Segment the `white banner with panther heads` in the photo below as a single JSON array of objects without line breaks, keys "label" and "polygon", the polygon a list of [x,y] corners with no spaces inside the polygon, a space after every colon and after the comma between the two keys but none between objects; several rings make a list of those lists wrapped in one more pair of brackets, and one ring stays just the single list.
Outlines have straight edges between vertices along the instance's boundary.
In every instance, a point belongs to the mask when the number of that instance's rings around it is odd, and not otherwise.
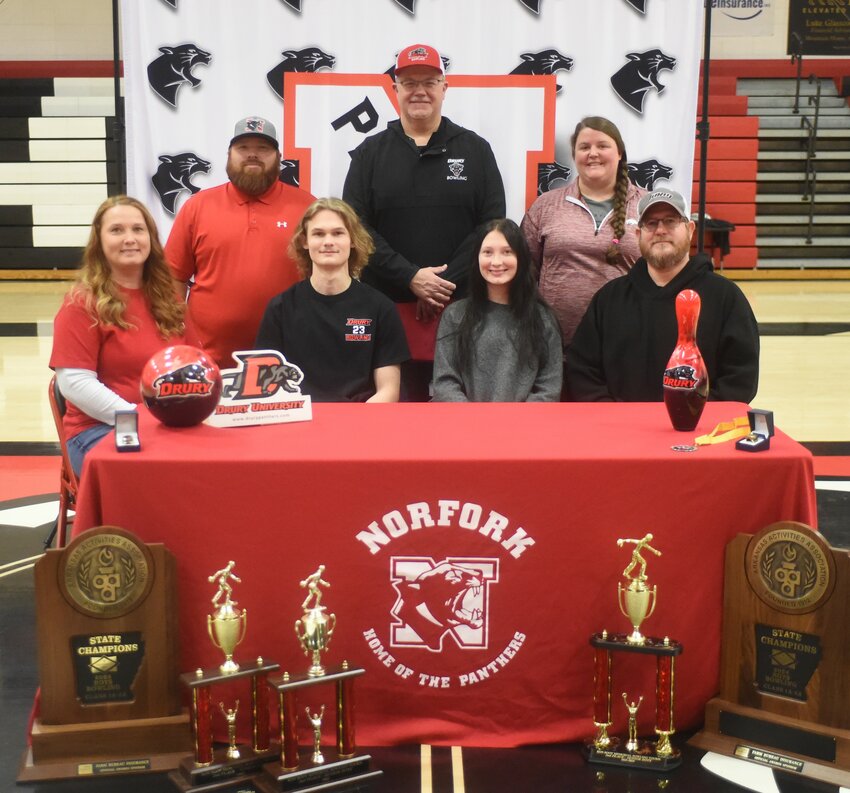
[{"label": "white banner with panther heads", "polygon": [[[243,5],[222,0],[121,0],[127,122],[128,191],[150,206],[165,238],[177,210],[191,193],[226,181],[226,154],[236,120],[252,114],[269,118],[284,136],[282,179],[303,186],[317,196],[341,194],[349,152],[367,135],[380,131],[395,112],[387,74],[400,47],[423,41],[437,47],[448,63],[445,115],[483,135],[493,146],[506,186],[509,215],[518,221],[537,192],[561,185],[573,169],[568,138],[580,117],[598,114],[612,119],[623,134],[634,180],[646,187],[658,182],[691,194],[698,72],[701,47],[702,4],[669,0],[599,0],[591,4],[544,0],[258,0]],[[282,100],[286,73],[298,87],[291,107]],[[333,73],[335,79],[322,83],[304,75]],[[375,113],[357,113],[368,97]],[[306,149],[313,150],[309,166],[298,158]],[[544,81],[533,75],[555,75]],[[340,90],[348,79],[351,91]]]}]

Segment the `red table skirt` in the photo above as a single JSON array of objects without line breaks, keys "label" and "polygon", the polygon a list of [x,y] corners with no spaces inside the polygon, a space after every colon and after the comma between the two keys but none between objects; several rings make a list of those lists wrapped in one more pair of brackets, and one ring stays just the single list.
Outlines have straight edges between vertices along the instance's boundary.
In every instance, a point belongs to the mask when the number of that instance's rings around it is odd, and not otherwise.
[{"label": "red table skirt", "polygon": [[[365,745],[419,742],[488,746],[575,740],[592,735],[593,632],[628,630],[617,604],[617,585],[632,554],[615,541],[652,532],[660,557],[649,554],[648,581],[658,587],[658,605],[644,632],[681,641],[685,648],[676,665],[675,727],[700,724],[705,703],[718,689],[724,547],[731,538],[779,520],[817,521],[811,460],[808,452],[778,430],[768,452],[737,452],[732,442],[685,453],[670,449],[694,437],[671,430],[663,404],[417,405],[316,405],[313,422],[242,429],[169,429],[142,415],[140,453],[117,454],[109,437],[87,458],[74,533],[102,523],[130,529],[147,542],[164,542],[177,557],[182,670],[219,664],[221,656],[206,634],[214,587],[206,578],[233,559],[241,580],[233,596],[248,612],[247,636],[235,656],[276,661],[293,675],[309,665],[294,636],[305,593],[298,582],[325,563],[323,604],[338,617],[326,661],[366,667],[356,682],[358,743]],[[625,731],[627,715],[620,693],[647,701],[638,716],[642,732],[654,727],[655,664],[650,656],[632,656],[614,663],[614,732]],[[710,403],[696,434],[747,412],[744,404]]]}]

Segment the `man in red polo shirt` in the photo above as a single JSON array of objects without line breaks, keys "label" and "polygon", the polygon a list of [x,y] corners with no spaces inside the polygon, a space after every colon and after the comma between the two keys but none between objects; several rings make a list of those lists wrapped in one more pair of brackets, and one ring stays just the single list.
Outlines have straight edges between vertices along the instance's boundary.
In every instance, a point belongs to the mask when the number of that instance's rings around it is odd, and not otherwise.
[{"label": "man in red polo shirt", "polygon": [[252,348],[259,324],[269,299],[300,280],[296,266],[286,253],[292,233],[305,210],[314,200],[312,194],[279,181],[280,153],[275,127],[267,120],[253,115],[238,122],[228,149],[227,172],[229,182],[197,193],[184,204],[177,216],[166,245],[166,254],[176,277],[189,285],[188,313],[206,349],[221,367],[229,368],[235,365],[230,353],[236,350]]}]

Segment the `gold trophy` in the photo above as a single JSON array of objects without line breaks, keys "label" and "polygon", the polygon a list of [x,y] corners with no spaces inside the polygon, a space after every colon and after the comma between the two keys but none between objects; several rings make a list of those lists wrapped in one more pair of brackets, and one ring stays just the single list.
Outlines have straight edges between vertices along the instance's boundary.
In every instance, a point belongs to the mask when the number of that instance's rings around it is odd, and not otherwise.
[{"label": "gold trophy", "polygon": [[[647,562],[640,553],[645,549],[661,557],[661,553],[649,544],[653,537],[652,533],[647,533],[642,539],[617,539],[618,548],[628,544],[634,544],[631,561],[623,572],[623,577],[629,582],[627,587],[618,582],[618,600],[621,612],[629,619],[633,627],[633,632],[626,638],[629,644],[644,645],[647,639],[640,632],[640,624],[654,612],[657,598],[657,586],[649,588],[646,583],[647,579],[646,570]],[[634,574],[639,567],[638,573]]]},{"label": "gold trophy", "polygon": [[326,607],[320,605],[322,595],[321,586],[330,587],[329,583],[325,581],[321,577],[326,567],[321,564],[315,572],[300,582],[300,587],[308,589],[308,594],[302,604],[303,616],[295,622],[295,633],[304,650],[305,655],[312,656],[312,663],[307,675],[311,677],[323,676],[326,672],[321,663],[321,652],[326,651],[336,623],[336,614],[326,614]]},{"label": "gold trophy", "polygon": [[326,707],[323,704],[319,713],[311,715],[309,707],[305,708],[306,715],[312,727],[313,733],[313,752],[311,758],[312,763],[317,765],[325,763],[325,759],[321,751],[321,739],[322,721]]},{"label": "gold trophy", "polygon": [[[365,673],[364,669],[350,666],[345,660],[326,669],[322,665],[321,653],[326,650],[336,625],[336,615],[326,613],[326,607],[321,604],[323,589],[331,586],[323,577],[326,565],[319,565],[315,572],[298,583],[308,592],[302,604],[303,615],[294,624],[296,636],[305,653],[313,661],[307,672],[290,675],[287,671],[268,682],[277,690],[279,701],[280,753],[278,762],[266,764],[263,774],[251,781],[260,793],[278,793],[296,791],[303,793],[317,793],[331,789],[362,789],[370,780],[381,776],[381,770],[370,770],[371,756],[358,752],[355,737],[354,679]],[[326,715],[325,704],[314,711],[298,703],[298,695],[306,688],[314,691],[335,687],[335,712],[327,717],[336,727],[335,746],[322,746],[322,725]],[[299,714],[305,714],[312,730],[312,752],[302,755],[299,750],[299,726],[304,720]]]},{"label": "gold trophy", "polygon": [[[633,768],[637,767],[664,772],[681,764],[681,754],[669,741],[675,731],[674,721],[675,658],[682,653],[682,644],[665,636],[661,638],[641,635],[640,629],[642,622],[654,613],[657,597],[656,587],[647,585],[647,562],[642,553],[648,551],[660,557],[662,553],[650,545],[654,535],[647,533],[641,538],[617,539],[617,546],[633,545],[631,560],[622,573],[628,584],[618,583],[618,606],[632,624],[632,633],[609,633],[605,630],[590,636],[590,644],[594,648],[593,723],[597,731],[595,737],[585,742],[585,751],[589,762]],[[621,738],[607,734],[612,724],[613,657],[622,653],[656,656],[655,707],[655,732],[658,737],[656,741],[638,739],[637,713],[644,699],[643,694],[630,703],[625,691],[622,696],[628,716],[628,738]]]},{"label": "gold trophy", "polygon": [[[234,561],[229,561],[226,567],[207,577],[210,583],[217,581],[219,589],[211,601],[216,608],[214,615],[207,615],[208,631],[213,644],[225,653],[225,662],[218,667],[223,674],[231,674],[239,671],[239,664],[233,660],[233,654],[237,645],[244,639],[247,619],[247,610],[235,608],[237,602],[231,599],[232,587],[228,581],[232,580],[239,584],[242,580],[233,573]],[[225,602],[218,604],[223,596]]]},{"label": "gold trophy", "polygon": [[626,692],[622,693],[623,700],[629,715],[628,722],[628,739],[624,747],[626,752],[637,752],[640,747],[637,735],[637,712],[643,700],[642,694],[636,702],[629,703]]},{"label": "gold trophy", "polygon": [[228,736],[228,747],[226,751],[226,758],[229,760],[237,760],[242,756],[236,744],[236,718],[239,706],[239,700],[237,699],[234,708],[225,708],[224,703],[220,701],[219,707],[226,720]]}]

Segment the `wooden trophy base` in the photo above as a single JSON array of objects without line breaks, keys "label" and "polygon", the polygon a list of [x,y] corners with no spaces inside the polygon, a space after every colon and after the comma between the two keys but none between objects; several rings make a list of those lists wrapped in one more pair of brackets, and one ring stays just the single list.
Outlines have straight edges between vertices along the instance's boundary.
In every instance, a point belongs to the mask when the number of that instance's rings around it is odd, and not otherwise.
[{"label": "wooden trophy base", "polygon": [[850,787],[850,730],[827,727],[818,723],[789,718],[759,709],[747,707],[715,697],[707,703],[704,729],[692,737],[689,743],[699,748],[769,766],[835,785]]},{"label": "wooden trophy base", "polygon": [[368,790],[371,782],[382,775],[382,771],[369,769],[371,757],[367,755],[356,755],[341,759],[334,748],[322,748],[325,762],[321,764],[314,764],[307,759],[296,769],[287,772],[278,761],[265,766],[264,773],[254,780],[255,787],[263,793],[284,793],[288,791],[297,791],[297,793],[315,793],[329,791],[347,791]]},{"label": "wooden trophy base", "polygon": [[[45,725],[37,718],[33,725],[30,747],[24,755],[17,782],[25,782],[99,776],[161,772],[176,768],[181,760],[193,747],[188,713],[184,712],[176,716],[55,725]],[[109,747],[105,751],[97,747]]]},{"label": "wooden trophy base", "polygon": [[214,761],[208,766],[197,766],[192,757],[184,757],[181,761],[178,769],[169,774],[169,778],[176,788],[185,793],[240,793],[245,790],[256,791],[250,782],[265,766],[279,757],[279,749],[274,743],[270,749],[258,753],[249,746],[239,745],[240,758],[232,760],[226,758],[226,747],[214,750]]}]

